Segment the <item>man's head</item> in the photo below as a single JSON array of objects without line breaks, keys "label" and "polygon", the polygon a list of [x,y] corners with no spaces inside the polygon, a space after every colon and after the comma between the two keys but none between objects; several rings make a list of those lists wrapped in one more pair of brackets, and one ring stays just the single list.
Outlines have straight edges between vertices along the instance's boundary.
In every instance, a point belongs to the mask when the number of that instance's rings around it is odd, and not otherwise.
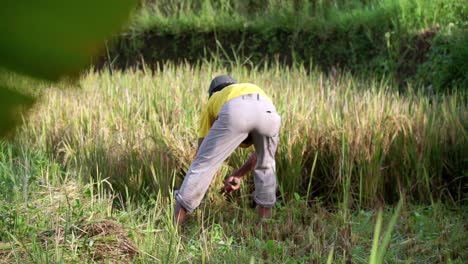
[{"label": "man's head", "polygon": [[237,81],[235,79],[228,75],[221,75],[216,77],[211,81],[210,86],[208,92],[210,98],[213,94],[213,93],[217,92],[221,90],[227,86],[233,84],[237,83]]}]

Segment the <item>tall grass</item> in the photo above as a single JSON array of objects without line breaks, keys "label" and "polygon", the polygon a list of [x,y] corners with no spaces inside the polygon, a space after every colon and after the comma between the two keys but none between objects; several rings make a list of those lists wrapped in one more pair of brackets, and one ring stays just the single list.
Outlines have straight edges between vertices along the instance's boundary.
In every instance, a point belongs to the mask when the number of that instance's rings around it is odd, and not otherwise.
[{"label": "tall grass", "polygon": [[[311,205],[301,197],[278,205],[271,220],[258,225],[258,218],[253,210],[225,201],[214,200],[210,203],[205,203],[190,217],[183,228],[175,229],[172,223],[172,200],[165,197],[160,193],[143,203],[123,202],[106,179],[82,181],[84,174],[73,175],[73,169],[64,169],[43,153],[28,146],[18,146],[1,143],[0,153],[13,153],[8,157],[1,157],[0,177],[15,183],[8,188],[0,188],[0,195],[8,194],[9,199],[0,199],[0,262],[5,263],[76,263],[110,262],[115,263],[198,263],[202,262],[215,263],[231,262],[254,263],[320,263],[324,262],[331,263],[380,263],[397,259],[412,263],[418,263],[422,261],[464,263],[468,254],[465,246],[466,232],[464,225],[467,210],[453,211],[438,203],[431,206],[398,206],[395,212],[386,209],[375,212],[367,210],[354,210],[348,214],[347,222],[343,222],[342,210],[333,214],[319,203]],[[23,172],[9,173],[29,163],[30,177],[26,190],[28,199],[24,200],[23,189]],[[388,227],[383,236],[379,236],[381,228],[385,223]]]},{"label": "tall grass", "polygon": [[419,0],[401,1],[397,0],[371,1],[356,0],[350,1],[343,0],[325,1],[318,0],[282,1],[274,0],[252,1],[237,1],[186,0],[182,1],[142,1],[141,7],[135,17],[131,28],[137,32],[152,29],[162,32],[179,32],[189,29],[202,31],[210,31],[214,29],[236,29],[246,27],[251,27],[261,30],[272,28],[278,28],[297,30],[303,30],[312,28],[331,29],[336,26],[349,27],[361,25],[368,21],[374,21],[375,17],[382,19],[390,19],[396,30],[417,30],[439,24],[445,25],[463,18],[466,14],[467,10],[462,1],[457,0],[448,2],[441,0],[429,1]]},{"label": "tall grass", "polygon": [[[286,201],[296,193],[329,202],[343,201],[346,207],[363,206],[398,201],[401,194],[418,201],[429,202],[434,199],[447,198],[456,201],[465,199],[464,155],[467,143],[466,123],[467,117],[465,91],[429,99],[415,92],[402,96],[384,80],[361,80],[347,74],[329,76],[297,66],[290,68],[277,67],[269,70],[251,71],[239,64],[234,64],[230,69],[232,75],[242,82],[252,82],[263,88],[273,99],[283,119],[277,159],[277,169],[280,188],[280,197]],[[206,88],[212,77],[228,70],[211,63],[204,63],[196,66],[167,64],[160,70],[153,73],[143,71],[129,72],[109,71],[86,74],[80,82],[80,89],[48,90],[40,103],[21,130],[16,140],[22,145],[31,145],[54,156],[64,167],[78,174],[109,180],[116,189],[131,196],[169,195],[174,179],[176,186],[180,183],[194,156],[196,147],[196,133],[200,109],[207,100]],[[242,164],[247,151],[237,151],[221,169],[213,187],[220,186],[223,176]]]},{"label": "tall grass", "polygon": [[[464,62],[467,58],[464,38],[468,14],[467,6],[463,0],[436,0],[432,1],[416,0],[403,1],[397,0],[369,0],[329,1],[311,0],[289,1],[266,0],[262,1],[213,1],[209,0],[173,1],[150,1],[143,1],[140,9],[136,12],[130,28],[118,37],[114,44],[109,46],[106,59],[101,59],[97,65],[109,64],[121,68],[138,67],[145,62],[151,65],[168,61],[182,62],[186,60],[193,63],[199,62],[210,53],[216,53],[222,57],[238,56],[241,60],[249,60],[260,66],[272,66],[263,62],[277,59],[287,64],[301,63],[311,68],[318,67],[327,72],[335,68],[349,70],[356,74],[367,74],[391,76],[404,91],[407,82],[418,81],[425,84],[416,86],[421,91],[431,84],[435,91],[450,91],[452,86],[461,87],[466,83],[464,76]],[[224,48],[223,52],[218,54],[219,47]]]},{"label": "tall grass", "polygon": [[[317,71],[309,71],[300,66],[255,70],[235,62],[227,69],[214,62],[196,65],[177,65],[168,63],[158,71],[119,71],[89,72],[82,77],[78,87],[68,84],[60,84],[70,89],[49,89],[43,92],[40,101],[9,143],[0,143],[0,258],[6,262],[54,262],[133,261],[137,263],[208,262],[303,262],[364,262],[400,259],[434,261],[462,261],[467,256],[463,226],[466,210],[452,212],[436,201],[442,197],[464,202],[464,151],[466,144],[466,91],[430,99],[414,92],[402,96],[384,80],[360,79],[346,73],[326,76]],[[271,95],[283,119],[280,147],[277,155],[280,192],[273,219],[259,226],[254,210],[248,209],[252,186],[247,178],[244,188],[227,203],[217,192],[224,175],[243,163],[247,150],[237,151],[220,170],[206,199],[182,229],[176,230],[172,223],[172,191],[181,181],[195,153],[197,123],[202,105],[207,102],[207,87],[213,76],[227,71],[240,81],[255,82]],[[364,207],[398,200],[401,195],[407,198],[405,207],[395,210],[382,210],[379,217]],[[392,215],[387,232],[380,238],[380,227]],[[411,201],[432,201],[434,205],[413,207]],[[373,225],[376,229],[373,249]]]}]

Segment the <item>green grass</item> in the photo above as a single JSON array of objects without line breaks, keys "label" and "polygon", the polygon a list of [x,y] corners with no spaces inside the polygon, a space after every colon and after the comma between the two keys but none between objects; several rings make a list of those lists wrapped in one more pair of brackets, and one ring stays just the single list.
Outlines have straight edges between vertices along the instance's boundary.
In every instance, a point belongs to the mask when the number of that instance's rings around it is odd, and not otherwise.
[{"label": "green grass", "polygon": [[325,72],[332,72],[338,69],[366,76],[370,74],[390,79],[396,83],[401,91],[406,91],[408,83],[419,82],[413,87],[423,91],[451,92],[453,87],[461,89],[467,85],[465,74],[467,57],[466,38],[468,10],[464,0],[436,0],[432,1],[418,0],[352,0],[319,0],[279,1],[275,0],[253,1],[229,1],[194,0],[190,1],[143,1],[126,31],[117,37],[116,41],[109,45],[105,58],[100,59],[98,65],[108,65],[125,69],[145,64],[152,68],[168,61],[198,63],[211,56],[216,60],[237,61],[253,68],[269,67],[276,60],[288,65],[302,64],[311,69],[318,67]]},{"label": "green grass", "polygon": [[[119,196],[109,190],[109,183],[105,180],[83,182],[79,180],[84,175],[70,175],[65,169],[49,169],[58,165],[52,160],[46,160],[48,165],[44,167],[38,164],[31,166],[32,172],[27,190],[27,200],[22,192],[9,193],[10,201],[1,200],[0,205],[0,256],[2,263],[50,263],[99,262],[170,263],[221,263],[323,263],[329,256],[333,263],[342,263],[349,258],[354,263],[383,263],[370,261],[373,243],[374,228],[383,218],[384,226],[397,220],[393,232],[387,238],[389,245],[384,259],[390,263],[420,263],[424,262],[461,263],[468,257],[465,226],[466,208],[452,209],[438,202],[431,206],[417,205],[404,205],[400,214],[396,215],[397,219],[390,220],[394,210],[385,208],[377,218],[377,212],[372,210],[354,210],[344,223],[341,211],[330,211],[317,201],[311,206],[302,197],[279,203],[271,220],[260,225],[254,210],[236,203],[213,199],[204,202],[181,230],[176,231],[171,221],[171,200],[158,195],[143,203],[121,202]],[[19,165],[25,165],[33,158],[44,154],[23,150],[14,155],[16,166],[2,166],[0,174],[4,175]],[[1,153],[8,153],[17,147],[1,143]],[[7,176],[14,181],[23,176],[20,172]],[[21,184],[14,184],[13,187],[22,188]],[[0,193],[4,194],[6,189],[2,188]]]},{"label": "green grass", "polygon": [[[0,145],[0,258],[6,262],[84,262],[133,259],[135,263],[160,262],[216,263],[221,262],[277,263],[340,262],[368,263],[373,253],[385,260],[394,263],[448,262],[461,263],[468,258],[465,224],[466,214],[466,175],[463,152],[467,144],[465,91],[456,91],[450,95],[436,96],[430,100],[417,92],[402,95],[385,80],[361,79],[348,74],[327,76],[317,71],[308,71],[299,66],[288,68],[278,65],[272,69],[252,70],[233,62],[229,72],[238,80],[256,83],[271,95],[283,119],[277,162],[279,185],[279,199],[272,219],[260,225],[254,211],[249,207],[252,184],[250,176],[240,192],[227,201],[218,193],[223,177],[240,165],[247,154],[246,150],[237,151],[220,170],[204,201],[180,231],[171,224],[172,208],[171,193],[181,182],[195,153],[197,123],[201,107],[207,101],[206,90],[212,77],[228,70],[215,63],[175,65],[167,63],[160,71],[118,71],[90,72],[82,76],[79,85],[59,84],[69,89],[48,89],[43,92],[39,102],[12,139]],[[402,196],[405,202],[400,213],[394,213],[393,206]],[[375,209],[383,207],[381,218]]]},{"label": "green grass", "polygon": [[[120,71],[109,69],[84,74],[77,83],[67,82],[50,85],[0,71],[0,78],[11,87],[28,87],[28,94],[38,97],[39,101],[12,138],[0,141],[0,263],[92,263],[97,262],[180,263],[464,263],[468,260],[466,185],[467,105],[463,81],[464,31],[467,9],[463,1],[392,1],[346,1],[342,0],[304,1],[195,1],[145,1],[128,32],[136,48],[146,30],[162,34],[249,31],[275,37],[272,32],[316,32],[323,43],[334,43],[338,40],[347,45],[321,45],[324,60],[335,65],[332,58],[348,55],[349,62],[363,61],[373,67],[369,74],[331,71],[328,75],[315,69],[318,65],[314,60],[307,68],[296,60],[288,68],[262,55],[261,63],[243,57],[241,43],[232,52],[216,43],[217,51],[212,60],[204,58],[193,64],[164,63],[153,70],[145,66],[141,71]],[[271,220],[260,222],[251,205],[252,177],[248,177],[240,191],[227,199],[219,195],[223,177],[243,163],[248,150],[237,150],[220,169],[202,204],[179,230],[172,223],[173,190],[179,186],[195,154],[197,125],[200,110],[207,99],[206,89],[213,76],[227,72],[240,81],[256,83],[271,95],[282,117],[281,141],[277,156],[278,200]],[[376,77],[381,68],[396,70],[405,52],[404,41],[440,27],[440,33],[422,73],[444,92],[451,85],[450,93],[427,93],[424,86],[410,83],[402,94],[390,77]],[[377,46],[382,56],[373,61],[355,56],[368,45]],[[261,49],[274,52],[279,41]],[[301,49],[302,42],[292,41]]]},{"label": "green grass", "polygon": [[162,32],[180,32],[188,29],[202,32],[206,31],[234,29],[252,27],[262,31],[271,28],[281,28],[296,31],[312,29],[322,29],[323,34],[327,29],[331,30],[335,27],[352,27],[362,25],[370,21],[374,22],[376,17],[384,20],[390,17],[398,30],[409,31],[430,27],[436,24],[446,24],[457,21],[466,17],[467,10],[462,1],[455,0],[450,2],[439,0],[434,1],[412,0],[408,1],[390,0],[381,1],[377,0],[365,1],[358,0],[348,1],[339,0],[327,1],[312,1],[308,0],[294,1],[279,1],[275,0],[253,1],[215,1],[205,0],[201,1],[194,0],[192,1],[144,1],[134,18],[131,26],[132,30],[139,32],[151,29]]},{"label": "green grass", "polygon": [[[457,201],[464,199],[464,149],[467,144],[465,91],[460,91],[448,96],[436,96],[433,100],[417,92],[401,95],[384,80],[361,80],[350,75],[327,76],[315,71],[308,72],[301,67],[283,68],[279,66],[272,70],[250,71],[245,67],[233,65],[231,74],[241,81],[254,82],[271,95],[283,119],[277,161],[281,198],[289,199],[296,193],[302,195],[309,194],[308,200],[316,196],[328,203],[343,202],[347,207],[368,206],[382,202],[396,202],[402,194],[412,200],[428,202],[442,198]],[[197,127],[200,109],[207,99],[206,88],[213,76],[227,71],[215,64],[204,64],[197,66],[166,64],[163,70],[150,74],[144,71],[89,73],[80,82],[81,89],[47,90],[36,110],[29,118],[17,138],[18,144],[34,146],[44,152],[49,153],[65,167],[94,178],[108,178],[117,190],[125,193],[125,187],[132,194],[149,196],[161,190],[166,196],[175,177],[176,186],[180,183],[195,153]],[[242,164],[247,151],[239,151],[234,154],[220,171],[216,184],[231,169]]]}]

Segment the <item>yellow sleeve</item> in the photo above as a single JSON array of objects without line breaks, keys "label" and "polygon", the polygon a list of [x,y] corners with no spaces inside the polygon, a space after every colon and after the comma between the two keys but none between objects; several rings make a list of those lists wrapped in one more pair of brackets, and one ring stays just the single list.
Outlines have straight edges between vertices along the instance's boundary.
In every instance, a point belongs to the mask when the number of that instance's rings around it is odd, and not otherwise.
[{"label": "yellow sleeve", "polygon": [[202,112],[200,120],[198,134],[198,138],[205,138],[209,131],[209,130],[214,122],[214,118],[212,118],[210,113],[209,106],[208,104]]}]

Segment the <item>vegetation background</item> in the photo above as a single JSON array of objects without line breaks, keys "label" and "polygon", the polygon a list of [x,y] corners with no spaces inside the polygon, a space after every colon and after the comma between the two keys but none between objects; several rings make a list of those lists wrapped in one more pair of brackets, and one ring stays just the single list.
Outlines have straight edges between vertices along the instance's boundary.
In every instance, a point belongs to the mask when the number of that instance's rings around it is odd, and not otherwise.
[{"label": "vegetation background", "polygon": [[[468,259],[467,228],[467,62],[467,7],[463,0],[442,1],[400,0],[226,1],[188,1],[139,1],[127,29],[104,46],[104,53],[92,48],[94,63],[81,74],[77,73],[91,56],[63,59],[62,71],[33,64],[26,66],[18,60],[1,60],[0,84],[11,89],[3,89],[3,109],[1,133],[12,129],[11,123],[21,123],[0,145],[0,262],[103,262],[274,263],[422,263],[464,263]],[[199,111],[207,100],[206,90],[212,77],[227,72],[240,81],[256,83],[271,95],[283,119],[280,147],[277,154],[278,202],[272,220],[259,223],[251,204],[252,179],[248,177],[239,193],[226,198],[219,194],[224,176],[242,164],[247,154],[245,150],[236,151],[221,168],[204,201],[182,229],[172,225],[172,192],[181,182],[195,154]],[[70,35],[90,37],[76,28]],[[2,57],[9,47],[7,42],[0,49]],[[75,78],[52,82],[64,75]],[[58,64],[51,55],[49,66]],[[95,43],[107,38],[95,37]],[[19,122],[17,112],[24,114]]]}]

